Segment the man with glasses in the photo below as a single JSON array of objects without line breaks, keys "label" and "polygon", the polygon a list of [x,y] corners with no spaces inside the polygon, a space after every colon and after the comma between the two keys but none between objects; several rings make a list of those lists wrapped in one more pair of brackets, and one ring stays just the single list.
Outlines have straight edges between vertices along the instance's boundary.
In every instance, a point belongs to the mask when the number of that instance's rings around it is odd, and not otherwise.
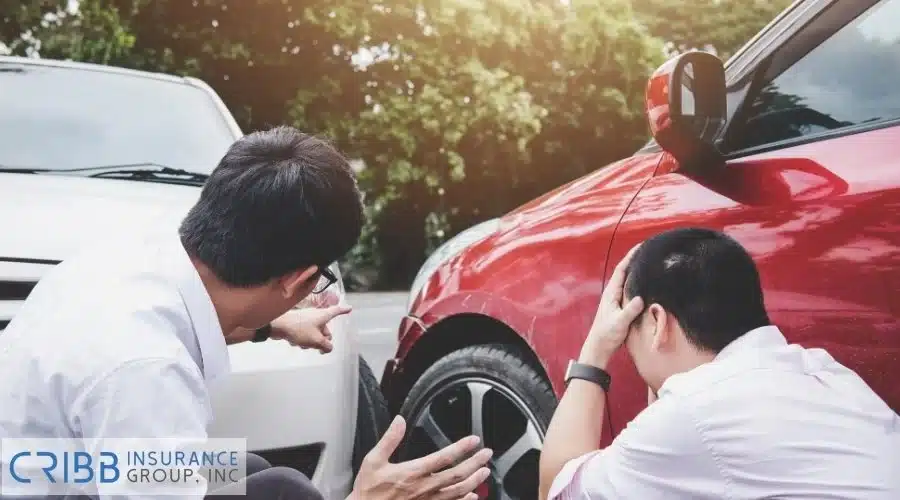
[{"label": "man with glasses", "polygon": [[[40,281],[0,339],[0,438],[78,438],[92,452],[107,438],[206,438],[211,415],[209,388],[229,372],[228,343],[283,338],[298,346],[330,351],[332,347],[327,322],[351,309],[338,303],[321,308],[293,309],[311,293],[321,293],[337,280],[327,267],[356,245],[363,222],[363,209],[357,183],[347,160],[332,145],[286,126],[244,136],[230,147],[203,187],[200,197],[177,231],[129,243],[103,246],[66,260]],[[364,462],[351,495],[354,500],[435,499],[474,499],[472,491],[487,478],[490,449],[473,453],[478,440],[471,436],[414,462],[392,464],[387,461],[404,436],[404,422],[398,418]],[[249,498],[321,499],[305,475],[292,469],[271,467],[262,458],[250,456],[245,484]],[[229,495],[227,489],[197,494]]]}]

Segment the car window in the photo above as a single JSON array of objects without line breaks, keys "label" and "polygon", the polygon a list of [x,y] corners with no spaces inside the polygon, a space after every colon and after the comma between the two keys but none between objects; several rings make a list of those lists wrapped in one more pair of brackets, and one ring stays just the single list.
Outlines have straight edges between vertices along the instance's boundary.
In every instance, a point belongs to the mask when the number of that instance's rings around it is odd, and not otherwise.
[{"label": "car window", "polygon": [[0,70],[0,166],[17,168],[68,169],[143,163],[152,163],[208,174],[236,138],[208,92],[183,82],[101,71],[9,63],[2,63]]},{"label": "car window", "polygon": [[[814,135],[847,127],[896,119],[900,117],[900,53],[897,46],[900,41],[900,0],[881,0],[776,75],[768,75],[746,110],[735,130],[730,133],[730,149],[737,150]],[[823,30],[814,24],[808,30]]]}]

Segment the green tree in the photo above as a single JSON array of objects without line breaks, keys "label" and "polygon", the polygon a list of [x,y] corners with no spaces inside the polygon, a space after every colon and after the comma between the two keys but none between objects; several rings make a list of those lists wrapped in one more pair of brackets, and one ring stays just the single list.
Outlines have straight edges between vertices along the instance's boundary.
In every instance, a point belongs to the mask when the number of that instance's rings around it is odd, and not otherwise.
[{"label": "green tree", "polygon": [[97,0],[82,0],[76,4],[67,0],[19,2],[12,0],[4,0],[0,5],[0,32],[3,36],[2,40],[11,54],[26,56],[39,52],[42,58],[69,59],[111,65],[133,66],[135,53],[131,50],[136,39],[129,30],[130,19],[137,12],[137,4],[124,12],[105,2]]},{"label": "green tree", "polygon": [[[435,0],[423,2],[392,2],[389,7],[370,6],[364,23],[348,23],[348,18],[324,9],[316,20],[333,32],[345,32],[349,53],[374,52],[373,60],[359,71],[364,109],[356,116],[330,120],[332,134],[367,166],[361,177],[370,192],[382,267],[389,286],[405,286],[433,244],[484,218],[500,215],[544,190],[596,168],[632,150],[643,138],[645,127],[640,109],[646,76],[661,61],[662,47],[634,19],[627,1],[593,2],[577,0],[567,5],[555,2]],[[307,91],[299,93],[294,105],[297,123],[310,124],[305,109],[325,95],[332,101],[359,99],[358,88],[338,89],[338,96]]]},{"label": "green tree", "polygon": [[634,3],[642,20],[646,23],[651,33],[671,44],[670,48],[672,52],[680,52],[685,50],[713,48],[721,58],[726,59],[733,54],[782,11],[791,4],[793,0],[718,0],[710,2],[704,2],[680,0],[643,0]]},{"label": "green tree", "polygon": [[786,1],[720,1],[706,6],[677,0],[535,2],[528,0],[394,0],[388,1],[348,0],[335,3],[318,0],[80,0],[78,12],[65,10],[73,3],[65,0],[0,1],[0,37],[14,54],[39,49],[42,55],[197,76],[209,82],[219,92],[247,131],[287,121],[333,138],[349,155],[366,165],[359,177],[367,195],[371,223],[350,262],[383,268],[384,286],[405,286],[432,246],[474,223],[501,214],[543,192],[631,153],[647,137],[642,96],[647,75],[663,60],[663,39],[680,49],[713,45],[720,54],[732,52],[772,17]]}]

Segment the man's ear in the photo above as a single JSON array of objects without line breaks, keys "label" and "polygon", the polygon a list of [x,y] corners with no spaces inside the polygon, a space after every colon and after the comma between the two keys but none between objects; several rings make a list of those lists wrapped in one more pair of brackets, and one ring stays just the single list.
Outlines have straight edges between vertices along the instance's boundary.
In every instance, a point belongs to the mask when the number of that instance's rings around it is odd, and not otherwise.
[{"label": "man's ear", "polygon": [[307,295],[311,286],[315,286],[315,283],[310,283],[319,271],[318,266],[310,266],[294,271],[290,272],[282,276],[279,280],[280,294],[287,299],[296,297],[299,295]]},{"label": "man's ear", "polygon": [[670,319],[668,314],[663,307],[655,303],[648,307],[646,313],[653,325],[653,337],[652,346],[655,351],[664,351],[672,348],[673,336],[669,323]]}]

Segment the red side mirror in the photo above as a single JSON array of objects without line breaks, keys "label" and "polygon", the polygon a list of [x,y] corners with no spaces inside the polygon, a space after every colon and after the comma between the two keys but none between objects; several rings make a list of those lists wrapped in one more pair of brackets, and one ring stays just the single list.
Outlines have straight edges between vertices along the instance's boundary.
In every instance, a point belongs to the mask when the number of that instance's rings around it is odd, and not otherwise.
[{"label": "red side mirror", "polygon": [[715,146],[715,141],[725,124],[727,116],[726,91],[724,65],[719,58],[706,52],[695,51],[682,54],[666,62],[656,70],[649,80],[646,95],[646,111],[653,137],[660,146],[675,157],[684,169],[708,168],[710,163],[721,162],[721,157]]}]

